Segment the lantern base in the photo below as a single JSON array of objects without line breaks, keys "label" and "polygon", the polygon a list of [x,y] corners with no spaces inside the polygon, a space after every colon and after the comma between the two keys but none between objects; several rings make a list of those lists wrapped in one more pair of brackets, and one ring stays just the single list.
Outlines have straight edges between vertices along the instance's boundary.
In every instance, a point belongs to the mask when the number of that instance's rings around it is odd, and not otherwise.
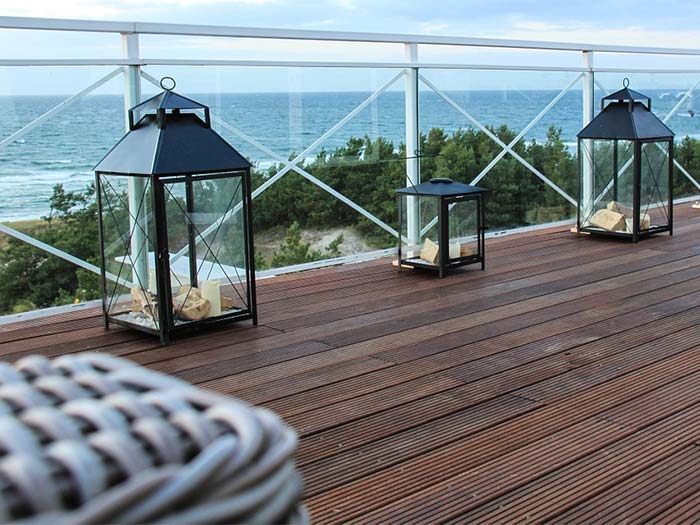
[{"label": "lantern base", "polygon": [[113,324],[160,337],[163,344],[168,344],[174,336],[182,334],[193,333],[228,323],[248,320],[252,320],[253,325],[257,325],[257,316],[248,309],[235,308],[224,312],[219,316],[207,318],[195,321],[175,321],[175,325],[168,330],[164,327],[159,327],[152,319],[136,317],[134,312],[126,311],[110,315],[105,317],[105,330],[109,329],[109,325]]},{"label": "lantern base", "polygon": [[[600,228],[589,226],[585,226],[578,229],[577,233],[595,236],[615,238],[635,241],[635,234],[625,231],[611,231]],[[640,231],[636,234],[636,239],[639,240],[655,234],[666,232],[672,233],[672,228],[669,226],[653,226],[648,229]],[[576,228],[572,228],[572,231],[576,231]]]},{"label": "lantern base", "polygon": [[452,259],[445,264],[442,268],[442,272],[439,264],[435,263],[431,263],[419,257],[414,257],[407,259],[396,260],[392,262],[392,265],[401,269],[410,269],[425,270],[444,274],[451,270],[464,266],[481,263],[481,270],[485,270],[485,260],[483,256],[475,255],[471,255],[456,259]]}]

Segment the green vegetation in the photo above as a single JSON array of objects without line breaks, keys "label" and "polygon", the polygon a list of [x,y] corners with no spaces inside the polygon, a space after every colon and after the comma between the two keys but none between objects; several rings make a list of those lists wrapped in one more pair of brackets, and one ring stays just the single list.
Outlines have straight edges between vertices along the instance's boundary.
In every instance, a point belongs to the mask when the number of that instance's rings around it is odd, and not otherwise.
[{"label": "green vegetation", "polygon": [[322,259],[340,257],[340,252],[339,248],[344,240],[342,234],[335,238],[328,246],[324,252],[317,250],[311,250],[310,243],[303,243],[301,237],[301,228],[295,220],[288,229],[284,241],[281,243],[279,251],[276,251],[272,260],[272,267],[280,267],[316,261]]},{"label": "green vegetation", "polygon": [[[12,238],[8,240],[5,247],[0,253],[0,313],[20,312],[33,309],[99,298],[99,276]],[[36,238],[94,264],[99,265],[97,234],[96,206],[94,196],[94,187],[90,186],[81,192],[67,192],[57,184],[50,200],[51,213],[43,219],[46,227],[35,227],[33,233]]]},{"label": "green vegetation", "polygon": [[[302,241],[301,232],[306,229],[326,230],[338,227],[351,227],[360,232],[374,246],[383,248],[394,245],[394,239],[376,225],[296,173],[288,173],[254,201],[254,228],[257,233],[281,227],[286,229],[286,237],[274,254],[271,266],[282,266],[338,256],[343,239],[340,235],[324,250],[315,250]],[[403,144],[398,147],[383,138],[374,139],[366,138],[351,138],[346,145],[331,152],[322,150],[304,169],[388,223],[395,225],[397,214],[394,190],[405,185],[405,148]],[[3,239],[0,254],[0,314],[99,298],[99,285],[97,276],[14,239]],[[511,155],[505,155],[479,184],[491,190],[486,212],[487,226],[493,230],[565,219],[575,215],[575,209]],[[39,224],[31,223],[31,233],[41,240],[98,265],[97,216],[92,186],[81,192],[67,192],[57,185],[50,202],[52,212]],[[483,132],[471,129],[459,130],[450,136],[440,129],[433,129],[421,138],[421,178],[448,177],[467,183],[493,160],[502,149]],[[578,163],[561,139],[561,130],[550,128],[546,142],[520,142],[512,150],[571,195],[576,195]],[[700,141],[687,137],[676,145],[675,158],[691,173],[700,174]],[[697,194],[696,190],[680,172],[675,173],[675,195],[680,196]],[[253,185],[258,186],[278,170],[278,166],[265,171],[253,171]],[[490,130],[508,144],[516,134],[505,126]],[[226,198],[227,191],[216,191],[211,198]],[[256,253],[256,260],[263,269],[264,258]]]}]

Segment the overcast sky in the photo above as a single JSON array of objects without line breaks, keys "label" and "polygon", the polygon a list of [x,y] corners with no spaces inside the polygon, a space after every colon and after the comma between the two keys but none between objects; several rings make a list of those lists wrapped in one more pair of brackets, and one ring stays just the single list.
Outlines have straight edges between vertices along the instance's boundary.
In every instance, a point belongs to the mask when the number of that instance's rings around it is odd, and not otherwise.
[{"label": "overcast sky", "polygon": [[[645,0],[585,1],[522,0],[518,1],[478,0],[397,1],[391,0],[147,0],[0,0],[0,15],[40,17],[164,22],[239,26],[429,34],[679,47],[700,47],[700,2],[683,0],[649,1]],[[141,38],[142,57],[322,60],[402,60],[402,46],[382,46],[283,42],[150,36]],[[264,70],[252,75],[239,69],[211,68],[195,71],[191,68],[151,68],[154,75],[174,73],[190,92],[207,91],[363,90],[373,88],[391,76],[392,71],[312,71]],[[118,35],[88,35],[59,32],[45,33],[0,30],[0,58],[51,58],[120,57],[120,43]],[[68,93],[108,72],[108,68],[79,69],[0,68],[0,94],[45,92]],[[425,46],[421,59],[439,62],[486,62],[550,64],[580,66],[580,57],[573,53],[512,53]],[[476,74],[431,72],[434,78],[441,78],[448,90],[460,85],[489,88],[511,81],[529,89],[567,81],[567,74]],[[601,65],[700,67],[700,60],[663,57],[619,57],[601,56],[595,60]],[[675,78],[659,79],[659,83],[676,83]],[[109,85],[104,90],[119,91],[119,85]]]}]

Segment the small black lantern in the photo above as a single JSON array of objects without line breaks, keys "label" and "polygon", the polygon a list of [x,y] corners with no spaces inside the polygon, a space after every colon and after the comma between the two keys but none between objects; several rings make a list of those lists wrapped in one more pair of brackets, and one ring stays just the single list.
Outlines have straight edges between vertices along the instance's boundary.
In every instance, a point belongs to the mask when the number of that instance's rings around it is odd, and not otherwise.
[{"label": "small black lantern", "polygon": [[657,117],[651,112],[651,98],[628,88],[629,80],[625,79],[623,89],[603,98],[601,102],[601,111],[578,135],[579,178],[577,224],[579,232],[630,239],[635,242],[651,234],[668,231],[672,235],[673,221],[673,145],[674,133]]},{"label": "small black lantern", "polygon": [[484,198],[488,191],[484,188],[462,184],[449,178],[434,178],[427,182],[397,190],[400,233],[398,248],[398,266],[425,269],[437,271],[440,278],[444,277],[448,270],[470,264],[481,263],[481,269],[485,269],[485,249]]},{"label": "small black lantern", "polygon": [[163,344],[167,344],[174,334],[228,321],[251,319],[257,323],[251,206],[250,163],[212,129],[208,107],[165,88],[164,91],[129,110],[129,131],[107,154],[95,168],[99,218],[104,326],[114,323],[159,335]]}]

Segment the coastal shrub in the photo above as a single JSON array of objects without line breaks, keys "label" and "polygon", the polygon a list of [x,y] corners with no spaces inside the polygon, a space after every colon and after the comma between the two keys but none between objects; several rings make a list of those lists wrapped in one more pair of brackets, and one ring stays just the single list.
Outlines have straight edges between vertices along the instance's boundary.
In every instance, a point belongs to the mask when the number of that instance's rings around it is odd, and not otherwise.
[{"label": "coastal shrub", "polygon": [[[39,308],[43,308],[74,301],[96,299],[99,295],[98,276],[88,276],[88,272],[77,268],[72,264],[10,237],[0,255],[0,312],[5,313],[24,308],[30,303]],[[90,186],[81,191],[69,192],[59,185],[55,185],[50,200],[50,213],[41,219],[47,227],[37,229],[33,234],[37,239],[99,266],[97,217],[94,187]],[[84,290],[79,295],[75,294],[80,289]]]}]

